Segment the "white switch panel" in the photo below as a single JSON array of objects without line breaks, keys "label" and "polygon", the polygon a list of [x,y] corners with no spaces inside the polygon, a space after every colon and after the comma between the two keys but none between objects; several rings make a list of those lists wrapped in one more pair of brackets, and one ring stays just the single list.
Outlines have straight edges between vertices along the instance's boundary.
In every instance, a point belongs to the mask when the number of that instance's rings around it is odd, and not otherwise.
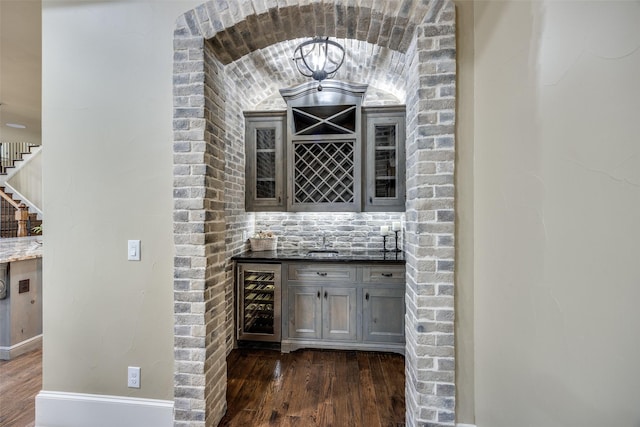
[{"label": "white switch panel", "polygon": [[141,241],[139,240],[128,240],[128,260],[133,261],[140,261],[140,253]]}]

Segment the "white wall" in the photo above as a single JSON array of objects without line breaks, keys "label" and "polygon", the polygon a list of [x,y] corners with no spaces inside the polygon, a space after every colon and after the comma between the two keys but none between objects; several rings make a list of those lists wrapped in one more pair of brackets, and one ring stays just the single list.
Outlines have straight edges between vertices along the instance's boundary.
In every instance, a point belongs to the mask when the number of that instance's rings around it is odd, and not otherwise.
[{"label": "white wall", "polygon": [[474,6],[471,0],[456,0],[457,31],[456,38],[457,60],[456,156],[455,173],[456,197],[456,243],[455,303],[456,387],[456,422],[473,424],[475,420],[474,395],[474,239],[474,133]]},{"label": "white wall", "polygon": [[[47,220],[44,247],[44,390],[168,399],[173,398],[173,310],[172,171],[172,76],[174,19],[201,1],[159,1],[43,2],[43,144],[48,148],[43,163],[44,210]],[[126,372],[129,365],[142,367],[141,390],[126,388]],[[127,262],[127,239],[142,239],[142,261]]]},{"label": "white wall", "polygon": [[476,419],[478,427],[640,426],[640,342],[637,331],[640,320],[640,270],[638,266],[640,194],[640,4],[636,1],[506,2],[477,2],[475,8],[475,192],[475,377]]}]

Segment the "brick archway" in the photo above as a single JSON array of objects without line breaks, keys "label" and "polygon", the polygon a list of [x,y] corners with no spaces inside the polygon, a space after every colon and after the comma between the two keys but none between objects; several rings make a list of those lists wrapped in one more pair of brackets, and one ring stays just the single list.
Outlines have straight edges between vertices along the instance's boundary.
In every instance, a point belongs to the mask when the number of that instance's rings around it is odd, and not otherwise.
[{"label": "brick archway", "polygon": [[[242,231],[252,216],[243,211],[243,138],[241,110],[251,103],[247,91],[268,98],[276,88],[302,81],[282,59],[296,39],[318,35],[334,36],[352,44],[353,58],[341,79],[389,87],[402,92],[407,106],[407,163],[406,256],[407,260],[406,379],[407,425],[451,426],[455,424],[454,259],[455,58],[455,10],[451,0],[387,2],[324,0],[278,8],[276,2],[239,2],[209,1],[179,17],[174,36],[174,239],[176,250],[174,270],[175,353],[174,426],[216,426],[226,409],[226,356],[233,341],[233,272],[227,259],[242,248]],[[357,64],[372,57],[368,65]]]}]

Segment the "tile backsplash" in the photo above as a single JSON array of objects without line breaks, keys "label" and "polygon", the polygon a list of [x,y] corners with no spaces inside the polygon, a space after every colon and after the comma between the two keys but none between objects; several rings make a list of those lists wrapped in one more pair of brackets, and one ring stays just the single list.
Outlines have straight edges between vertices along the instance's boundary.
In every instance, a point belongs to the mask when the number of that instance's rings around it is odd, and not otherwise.
[{"label": "tile backsplash", "polygon": [[[402,249],[405,213],[401,212],[369,213],[307,213],[257,212],[255,216],[255,231],[271,231],[278,236],[278,249],[304,249],[317,248],[321,246],[323,233],[326,238],[327,247],[335,249],[370,250],[378,250],[383,248],[383,238],[380,231],[381,226],[388,226],[390,231],[393,222],[401,222],[403,228],[398,234],[398,246]],[[387,238],[387,249],[395,248],[395,235],[391,230]]]}]

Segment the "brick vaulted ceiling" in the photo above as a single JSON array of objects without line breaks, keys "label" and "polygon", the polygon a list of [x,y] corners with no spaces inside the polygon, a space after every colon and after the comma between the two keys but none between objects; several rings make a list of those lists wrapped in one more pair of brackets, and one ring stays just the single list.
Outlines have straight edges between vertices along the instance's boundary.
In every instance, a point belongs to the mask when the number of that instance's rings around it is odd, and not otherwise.
[{"label": "brick vaulted ceiling", "polygon": [[[345,62],[335,77],[338,80],[369,84],[365,106],[384,98],[392,103],[404,103],[405,95],[405,81],[402,77],[404,70],[409,64],[403,53],[362,41],[350,39],[334,39],[346,48]],[[296,69],[292,59],[295,48],[306,39],[295,39],[278,43],[250,53],[227,65],[226,72],[234,76],[239,85],[246,87],[248,95],[246,101],[251,101],[242,107],[249,109],[259,107],[266,97],[270,97],[280,104],[279,108],[284,109],[285,105],[278,92],[280,88],[288,87],[309,81],[309,78],[302,76]]]},{"label": "brick vaulted ceiling", "polygon": [[210,23],[202,28],[205,39],[211,44],[217,58],[222,64],[227,65],[226,72],[236,77],[240,85],[244,84],[251,95],[245,101],[251,101],[242,107],[249,109],[258,108],[265,98],[279,98],[278,89],[309,81],[298,73],[292,60],[294,49],[303,41],[312,36],[327,36],[333,38],[345,47],[346,55],[345,62],[335,78],[340,80],[369,84],[371,94],[374,90],[396,103],[404,103],[406,93],[404,73],[413,59],[405,57],[417,27],[428,15],[442,6],[443,1],[384,0],[370,0],[335,2],[314,1],[307,4],[282,0],[266,0],[261,1],[219,1],[207,2],[197,9],[198,21]]},{"label": "brick vaulted ceiling", "polygon": [[210,16],[220,17],[211,21],[211,28],[215,33],[211,38],[204,34],[205,38],[210,38],[219,59],[223,64],[227,64],[251,52],[279,42],[296,38],[302,34],[334,37],[341,39],[355,39],[402,52],[406,52],[412,39],[417,24],[422,22],[434,3],[408,0],[385,0],[353,1],[338,3],[317,1],[299,5],[295,2],[268,0],[264,1],[226,1],[208,2],[204,6]]}]

